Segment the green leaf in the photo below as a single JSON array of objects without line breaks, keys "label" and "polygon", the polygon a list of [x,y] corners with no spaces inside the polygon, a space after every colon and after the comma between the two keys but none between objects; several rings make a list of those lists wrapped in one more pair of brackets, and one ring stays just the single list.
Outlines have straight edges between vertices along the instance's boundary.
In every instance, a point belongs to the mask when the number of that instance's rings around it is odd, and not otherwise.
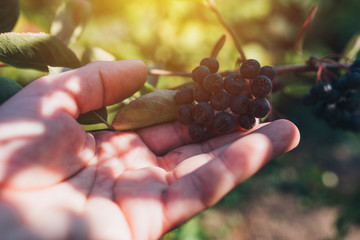
[{"label": "green leaf", "polygon": [[69,49],[66,45],[56,38],[48,34],[42,33],[4,33],[0,35],[0,61],[18,68],[31,68],[43,71],[48,71],[48,66],[55,66],[73,68],[77,68],[81,66],[80,62],[72,50]]},{"label": "green leaf", "polygon": [[3,77],[0,76],[0,105],[2,104],[22,89],[22,86],[16,82],[7,78]]},{"label": "green leaf", "polygon": [[107,121],[108,115],[107,109],[106,107],[102,107],[102,108],[82,114],[81,113],[77,119],[77,120],[80,124],[87,125],[102,123],[104,123]]},{"label": "green leaf", "polygon": [[55,18],[51,26],[51,30],[50,31],[53,36],[55,36],[66,44],[70,44],[76,41],[77,39],[83,31],[84,27],[88,21],[90,17],[91,13],[91,7],[90,3],[86,0],[68,0],[63,2],[57,10]]},{"label": "green leaf", "polygon": [[15,26],[19,16],[20,12],[20,5],[19,0],[1,0],[0,11],[0,33],[7,32],[11,31],[14,27]]},{"label": "green leaf", "polygon": [[344,50],[343,55],[351,59],[355,59],[360,51],[360,33],[352,37],[348,43],[347,44]]},{"label": "green leaf", "polygon": [[175,101],[174,98],[176,91],[164,89],[152,92],[142,96],[132,101],[127,105],[119,110],[112,123],[113,128],[117,130],[128,130],[141,128],[163,123],[176,120],[177,116],[177,110],[178,106]]}]

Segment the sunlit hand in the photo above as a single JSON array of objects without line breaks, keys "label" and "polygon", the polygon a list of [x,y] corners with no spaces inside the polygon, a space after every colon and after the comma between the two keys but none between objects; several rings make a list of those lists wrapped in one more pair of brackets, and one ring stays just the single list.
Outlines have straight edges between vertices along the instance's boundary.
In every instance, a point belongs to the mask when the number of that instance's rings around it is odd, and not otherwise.
[{"label": "sunlit hand", "polygon": [[200,144],[193,144],[187,134],[186,127],[175,122],[131,132],[104,131],[88,134],[75,120],[79,114],[118,102],[130,96],[142,86],[146,78],[148,68],[140,61],[134,60],[115,62],[100,62],[92,63],[82,68],[57,75],[46,76],[33,82],[0,107],[0,227],[1,239],[137,239],[156,239],[201,211],[213,205],[237,185],[254,174],[269,160],[294,148],[298,144],[299,136],[297,128],[290,122],[282,120],[265,125],[260,125],[251,132],[236,132],[213,138]]}]

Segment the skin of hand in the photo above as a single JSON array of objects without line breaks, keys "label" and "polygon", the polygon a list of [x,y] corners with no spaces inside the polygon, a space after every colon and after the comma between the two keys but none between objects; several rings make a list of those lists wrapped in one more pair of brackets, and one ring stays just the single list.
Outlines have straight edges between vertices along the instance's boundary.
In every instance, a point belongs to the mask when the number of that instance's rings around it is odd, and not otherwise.
[{"label": "skin of hand", "polygon": [[257,172],[266,162],[297,147],[301,136],[295,125],[285,119],[266,124],[260,124],[251,131],[237,131],[224,135],[216,136],[202,143],[193,143],[187,134],[187,127],[175,122],[155,126],[135,131],[103,131],[92,133],[86,132],[76,121],[77,115],[105,106],[119,102],[135,93],[144,83],[148,72],[145,64],[139,60],[126,60],[113,62],[95,62],[80,68],[56,75],[49,75],[34,81],[0,107],[0,225],[1,239],[140,239],[158,239],[166,233],[205,209],[211,207],[236,186]]}]

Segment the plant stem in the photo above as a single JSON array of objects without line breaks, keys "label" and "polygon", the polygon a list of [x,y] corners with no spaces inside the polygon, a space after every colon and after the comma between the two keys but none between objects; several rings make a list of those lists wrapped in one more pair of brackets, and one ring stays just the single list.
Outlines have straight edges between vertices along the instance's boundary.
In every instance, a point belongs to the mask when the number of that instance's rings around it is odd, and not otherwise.
[{"label": "plant stem", "polygon": [[244,61],[246,60],[246,56],[241,45],[237,39],[235,34],[232,30],[227,24],[224,20],[221,14],[218,10],[214,1],[215,0],[207,0],[209,7],[215,14],[217,17],[219,21],[229,34],[231,37],[233,41],[235,46],[239,52],[241,56],[242,59],[240,60]]},{"label": "plant stem", "polygon": [[102,117],[102,116],[95,111],[92,112],[107,126],[110,130],[116,130],[103,118]]}]

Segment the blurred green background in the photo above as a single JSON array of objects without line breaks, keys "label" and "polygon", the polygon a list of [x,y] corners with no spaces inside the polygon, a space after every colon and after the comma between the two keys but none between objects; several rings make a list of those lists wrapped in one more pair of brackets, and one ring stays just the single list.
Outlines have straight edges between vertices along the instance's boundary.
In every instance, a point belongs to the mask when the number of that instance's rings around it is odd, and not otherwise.
[{"label": "blurred green background", "polygon": [[[333,129],[324,122],[312,116],[311,109],[302,106],[300,97],[315,81],[316,73],[289,73],[278,76],[283,88],[273,94],[273,105],[278,117],[289,119],[299,127],[302,138],[298,148],[272,161],[253,177],[236,188],[215,206],[200,214],[182,226],[165,235],[163,240],[184,239],[263,239],[355,239],[360,233],[360,229],[357,225],[360,221],[360,139],[359,134]],[[142,59],[149,67],[177,71],[191,71],[203,57],[209,56],[215,44],[223,34],[227,34],[227,41],[219,54],[220,70],[233,70],[238,66],[236,62],[239,55],[230,37],[218,21],[214,13],[202,4],[202,0],[156,0],[152,1],[140,0],[90,0],[92,10],[91,15],[78,40],[70,44],[70,48],[75,51],[84,62],[101,59]],[[234,31],[244,50],[247,57],[258,59],[262,65],[273,65],[304,64],[304,60],[313,55],[322,56],[333,53],[341,54],[352,39],[360,33],[360,1],[346,0],[251,0],[217,0],[217,6],[224,19]],[[20,18],[13,31],[24,32],[50,32],[50,28],[61,0],[22,0]],[[294,51],[294,42],[308,12],[314,4],[319,4],[317,15],[304,40],[304,58]],[[0,75],[13,79],[23,85],[46,73],[33,70],[1,67]],[[174,87],[191,80],[186,78],[163,76],[158,78],[149,76],[149,81],[156,84],[157,89]],[[92,48],[91,56],[84,53]],[[80,3],[86,0],[75,0]]]}]

